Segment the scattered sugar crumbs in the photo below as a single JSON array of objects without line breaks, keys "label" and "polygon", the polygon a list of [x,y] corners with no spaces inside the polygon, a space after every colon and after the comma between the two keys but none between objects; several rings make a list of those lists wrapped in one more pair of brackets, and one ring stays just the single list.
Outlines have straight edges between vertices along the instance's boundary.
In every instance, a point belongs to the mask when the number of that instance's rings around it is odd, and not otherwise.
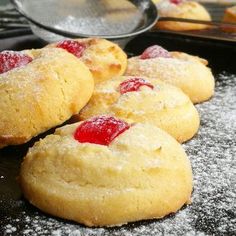
[{"label": "scattered sugar crumbs", "polygon": [[[190,158],[192,164],[194,177],[194,190],[192,196],[192,204],[184,207],[176,213],[159,220],[142,221],[118,227],[106,228],[90,228],[71,222],[61,220],[50,217],[37,212],[30,215],[23,211],[16,219],[7,219],[4,228],[4,235],[18,235],[17,232],[21,235],[48,235],[59,236],[63,235],[76,236],[91,236],[95,235],[102,236],[112,235],[116,236],[135,236],[142,235],[146,236],[155,235],[196,235],[200,236],[207,235],[236,235],[236,163],[235,159],[236,147],[236,77],[227,73],[223,73],[218,76],[218,81],[216,84],[216,92],[214,98],[207,102],[196,106],[201,116],[201,126],[197,136],[187,143],[183,145]],[[16,227],[21,223],[21,231]]]}]

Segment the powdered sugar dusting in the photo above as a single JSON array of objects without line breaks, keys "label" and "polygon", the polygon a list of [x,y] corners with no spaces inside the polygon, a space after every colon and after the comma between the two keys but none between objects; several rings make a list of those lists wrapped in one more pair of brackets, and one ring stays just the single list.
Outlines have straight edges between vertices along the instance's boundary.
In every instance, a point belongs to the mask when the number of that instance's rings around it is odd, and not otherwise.
[{"label": "powdered sugar dusting", "polygon": [[77,8],[78,13],[73,15],[69,15],[64,18],[56,23],[54,27],[61,30],[65,30],[78,33],[96,35],[115,35],[130,32],[136,29],[142,20],[142,14],[131,4],[127,1],[123,7],[119,4],[115,4],[118,6],[109,8],[103,4],[96,5],[92,5],[87,3]]},{"label": "powdered sugar dusting", "polygon": [[157,7],[159,11],[160,16],[165,16],[163,17],[172,16],[174,12],[175,15],[176,14],[181,13],[181,8],[176,4],[170,2],[172,1],[166,0],[161,0],[161,1],[157,3]]},{"label": "powdered sugar dusting", "polygon": [[15,68],[27,65],[29,63],[32,61],[32,58],[22,52],[8,51],[4,51],[0,53],[0,74],[3,73],[4,73]]},{"label": "powdered sugar dusting", "polygon": [[126,73],[128,75],[140,75],[149,77],[154,78],[158,77],[162,78],[167,81],[172,81],[174,76],[176,78],[181,78],[189,76],[187,71],[188,71],[190,66],[197,66],[199,65],[191,61],[184,60],[180,60],[176,58],[162,58],[162,57],[143,60],[142,60],[137,57],[133,57],[128,60],[128,67]]},{"label": "powdered sugar dusting", "polygon": [[121,236],[156,235],[235,235],[236,229],[236,164],[235,160],[236,146],[235,134],[236,130],[236,76],[224,73],[217,76],[216,91],[214,98],[207,102],[196,106],[201,115],[201,127],[197,136],[189,142],[183,145],[192,162],[194,178],[194,191],[192,195],[192,204],[182,209],[175,214],[168,216],[163,219],[138,222],[119,227],[105,228],[88,228],[79,224],[54,218],[44,214],[31,207],[26,201],[14,200],[14,204],[7,205],[0,201],[1,208],[3,212],[7,212],[7,206],[12,212],[16,212],[14,206],[20,202],[24,212],[20,211],[10,216],[7,215],[1,218],[1,226],[4,231],[3,235],[57,235],[103,235],[101,236],[113,235]]}]

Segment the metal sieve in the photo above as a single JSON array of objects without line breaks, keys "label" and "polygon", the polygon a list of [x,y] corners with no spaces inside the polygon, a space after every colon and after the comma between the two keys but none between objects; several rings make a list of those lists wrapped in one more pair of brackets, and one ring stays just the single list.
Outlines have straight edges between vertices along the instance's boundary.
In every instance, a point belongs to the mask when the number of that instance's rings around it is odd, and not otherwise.
[{"label": "metal sieve", "polygon": [[100,37],[110,39],[120,39],[136,35],[146,31],[152,27],[156,23],[158,16],[156,6],[149,0],[29,0],[12,0],[12,2],[18,11],[28,19],[31,23],[33,31],[37,30],[43,33],[58,35],[71,38],[80,37]]}]

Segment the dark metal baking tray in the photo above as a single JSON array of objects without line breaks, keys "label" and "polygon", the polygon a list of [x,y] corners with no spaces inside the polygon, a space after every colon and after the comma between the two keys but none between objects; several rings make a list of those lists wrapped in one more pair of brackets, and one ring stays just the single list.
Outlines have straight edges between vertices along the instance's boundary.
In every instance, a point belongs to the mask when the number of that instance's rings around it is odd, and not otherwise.
[{"label": "dark metal baking tray", "polygon": [[[222,27],[224,22],[222,22],[224,14],[226,8],[231,7],[236,4],[231,1],[225,2],[206,2],[208,1],[200,3],[207,9],[207,10],[211,16],[212,20],[213,21],[209,24],[211,27],[207,29],[198,30],[178,31],[163,30],[155,29],[153,29],[163,33],[168,33],[172,32],[174,34],[185,36],[190,36],[204,39],[213,39],[222,41],[235,42],[236,42],[236,33],[230,32],[226,32],[223,28],[225,27]],[[196,20],[192,20],[193,23],[197,24],[197,22],[201,22],[197,19]],[[179,19],[180,23],[183,20],[190,20],[191,22],[191,19]],[[236,27],[236,23],[233,23],[233,26]]]},{"label": "dark metal baking tray", "polygon": [[[76,223],[56,218],[43,213],[31,205],[23,198],[16,179],[21,161],[27,150],[39,137],[24,145],[13,147],[8,147],[0,150],[0,235],[76,235],[80,236],[85,235],[157,235],[236,235],[236,163],[235,159],[236,147],[236,128],[236,45],[175,35],[158,33],[147,33],[136,38],[127,45],[126,50],[130,56],[139,54],[144,48],[155,43],[163,46],[170,50],[179,50],[198,55],[208,59],[216,79],[216,95],[209,101],[196,106],[201,115],[201,126],[197,135],[190,141],[183,145],[190,158],[192,164],[194,177],[194,190],[192,196],[192,204],[183,208],[175,214],[170,215],[160,220],[151,220],[132,223],[120,227],[104,228],[89,228]],[[18,49],[42,47],[44,43],[32,35],[21,37],[11,38],[0,41],[0,50],[7,49]]]}]

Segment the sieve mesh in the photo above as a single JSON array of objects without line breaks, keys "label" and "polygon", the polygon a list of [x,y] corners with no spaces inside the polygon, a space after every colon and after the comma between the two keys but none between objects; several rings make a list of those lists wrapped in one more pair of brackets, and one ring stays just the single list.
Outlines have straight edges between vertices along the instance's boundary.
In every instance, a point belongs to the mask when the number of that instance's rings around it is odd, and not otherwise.
[{"label": "sieve mesh", "polygon": [[24,0],[14,0],[14,2],[20,12],[28,18],[28,19],[50,31],[66,36],[108,36],[107,38],[126,36],[126,34],[135,34],[141,31],[147,30],[149,28],[154,25],[157,19],[157,11],[154,4],[150,1],[144,0],[138,1],[118,0],[30,0],[32,1]]}]

